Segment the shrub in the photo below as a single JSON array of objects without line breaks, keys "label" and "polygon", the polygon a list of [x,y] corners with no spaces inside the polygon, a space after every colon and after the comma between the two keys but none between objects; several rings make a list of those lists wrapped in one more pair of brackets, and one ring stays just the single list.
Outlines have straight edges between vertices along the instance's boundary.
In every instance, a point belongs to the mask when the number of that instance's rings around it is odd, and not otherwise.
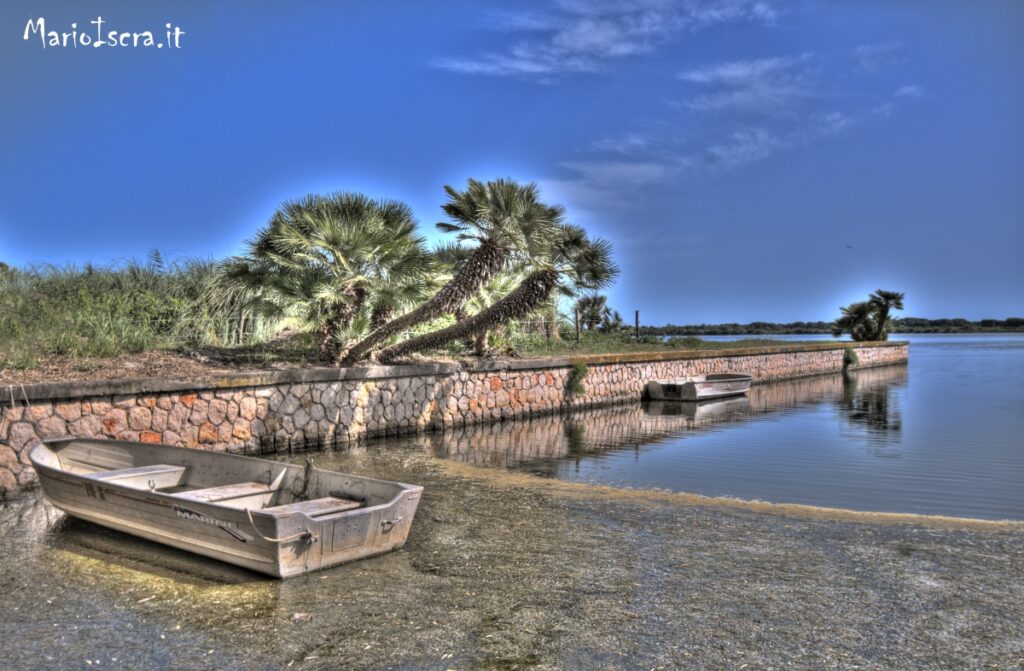
[{"label": "shrub", "polygon": [[572,366],[567,377],[566,384],[566,389],[571,396],[583,395],[586,391],[583,381],[588,373],[588,368],[586,364],[582,363],[575,363]]}]

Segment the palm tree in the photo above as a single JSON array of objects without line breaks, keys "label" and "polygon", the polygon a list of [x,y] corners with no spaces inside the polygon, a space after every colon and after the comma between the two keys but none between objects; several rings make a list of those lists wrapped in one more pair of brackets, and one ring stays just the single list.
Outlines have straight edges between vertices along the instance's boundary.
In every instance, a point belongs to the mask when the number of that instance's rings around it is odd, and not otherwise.
[{"label": "palm tree", "polygon": [[352,363],[364,357],[388,339],[412,327],[456,312],[487,283],[505,268],[512,256],[520,252],[529,256],[536,240],[547,238],[552,229],[561,223],[565,208],[541,204],[537,186],[532,183],[524,185],[509,179],[500,179],[484,183],[470,179],[464,192],[445,185],[448,201],[442,208],[452,221],[437,224],[442,231],[456,233],[458,241],[475,243],[472,254],[460,265],[448,283],[428,300],[415,309],[378,327],[344,355],[344,363]]},{"label": "palm tree", "polygon": [[832,330],[833,337],[839,337],[845,332],[849,333],[854,341],[887,340],[891,322],[890,314],[892,310],[903,310],[904,293],[879,289],[870,295],[867,301],[855,302],[841,309],[842,316],[834,322]]},{"label": "palm tree", "polygon": [[598,328],[599,331],[603,333],[616,333],[622,331],[626,326],[621,314],[616,309],[609,314],[606,314]]},{"label": "palm tree", "polygon": [[872,335],[872,339],[878,341],[887,340],[891,324],[890,314],[891,310],[903,310],[904,293],[878,289],[869,296],[869,303],[874,315],[875,329]]},{"label": "palm tree", "polygon": [[606,297],[599,294],[595,294],[579,298],[576,302],[575,307],[578,312],[581,325],[589,331],[593,330],[602,324],[603,321],[611,317],[611,310],[608,306]]},{"label": "palm tree", "polygon": [[867,301],[860,301],[841,308],[842,316],[834,322],[832,330],[833,337],[839,337],[845,332],[849,333],[854,341],[861,341],[870,340],[876,329],[874,322],[872,308]]},{"label": "palm tree", "polygon": [[328,195],[313,195],[283,204],[266,227],[247,243],[247,251],[222,263],[219,276],[222,295],[241,294],[255,312],[273,319],[296,315],[312,327],[319,356],[326,361],[335,359],[344,333],[368,311],[378,312],[402,304],[414,296],[432,272],[432,262],[423,238],[415,234],[416,224],[409,206],[396,201],[370,199],[361,194],[339,193]]},{"label": "palm tree", "polygon": [[437,348],[493,329],[529,315],[548,302],[556,291],[569,294],[579,290],[595,290],[610,284],[618,274],[618,269],[612,260],[610,243],[602,239],[590,240],[582,228],[563,224],[537,250],[531,262],[534,268],[512,292],[483,311],[444,329],[410,339],[387,348],[380,353],[379,359],[386,362],[410,353]]}]

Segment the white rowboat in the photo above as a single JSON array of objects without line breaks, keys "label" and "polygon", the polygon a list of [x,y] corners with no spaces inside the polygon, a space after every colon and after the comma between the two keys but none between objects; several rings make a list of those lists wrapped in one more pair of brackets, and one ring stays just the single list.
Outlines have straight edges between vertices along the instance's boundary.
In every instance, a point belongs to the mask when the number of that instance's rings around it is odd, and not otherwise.
[{"label": "white rowboat", "polygon": [[745,394],[749,389],[752,382],[752,376],[744,374],[714,374],[696,378],[676,380],[650,381],[645,388],[645,393],[649,399],[657,401],[671,400],[676,401],[696,401]]},{"label": "white rowboat", "polygon": [[29,455],[47,500],[73,517],[281,578],[298,575],[382,553],[404,545],[422,492],[422,487],[317,469],[308,461],[305,467],[243,456],[153,444],[88,439],[62,438],[34,445]]}]

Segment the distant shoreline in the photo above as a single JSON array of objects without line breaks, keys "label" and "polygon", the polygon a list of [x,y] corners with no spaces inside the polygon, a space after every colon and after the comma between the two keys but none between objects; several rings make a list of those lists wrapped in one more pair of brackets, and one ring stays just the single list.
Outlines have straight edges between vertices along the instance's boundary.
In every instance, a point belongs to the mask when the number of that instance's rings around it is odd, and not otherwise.
[{"label": "distant shoreline", "polygon": [[[803,322],[781,323],[754,322],[746,324],[728,323],[720,324],[640,326],[640,335],[674,336],[731,335],[803,335],[832,334],[832,324],[828,322]],[[1024,333],[1024,318],[1008,318],[1004,320],[986,319],[973,322],[963,319],[939,319],[906,318],[894,320],[891,334],[946,334],[969,333]]]}]

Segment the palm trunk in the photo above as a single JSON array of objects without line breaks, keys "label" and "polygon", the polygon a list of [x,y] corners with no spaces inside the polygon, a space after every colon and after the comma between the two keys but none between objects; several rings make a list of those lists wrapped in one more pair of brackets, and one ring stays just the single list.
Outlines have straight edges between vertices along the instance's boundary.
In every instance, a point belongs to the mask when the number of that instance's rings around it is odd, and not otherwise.
[{"label": "palm trunk", "polygon": [[[451,313],[457,323],[466,319],[468,315],[464,306],[459,307]],[[477,352],[478,346],[478,342],[473,338],[467,338],[464,342],[464,346],[470,351]]]},{"label": "palm trunk", "polygon": [[317,347],[318,355],[322,361],[333,362],[337,360],[339,353],[339,343],[337,337],[340,331],[350,328],[355,317],[365,304],[368,296],[368,290],[362,283],[345,289],[345,295],[351,297],[351,301],[339,302],[334,305],[323,322],[318,325],[314,337]]},{"label": "palm trunk", "polygon": [[460,307],[475,294],[504,267],[509,251],[489,239],[483,241],[448,283],[430,299],[419,307],[404,315],[390,321],[376,329],[344,355],[342,364],[351,364],[363,358],[380,344],[389,338],[420,323],[427,322],[453,312]]},{"label": "palm trunk", "polygon": [[547,338],[553,340],[562,340],[559,332],[558,311],[558,300],[556,298],[551,301],[549,317],[549,322],[547,326]]},{"label": "palm trunk", "polygon": [[877,322],[875,331],[871,339],[877,341],[887,340],[887,335],[889,316],[889,309],[883,306],[879,308],[876,318]]},{"label": "palm trunk", "polygon": [[393,309],[390,305],[382,304],[377,304],[371,312],[371,328],[376,329],[382,326],[390,320],[393,313]]},{"label": "palm trunk", "polygon": [[488,336],[488,330],[483,330],[475,335],[473,345],[474,343],[474,353],[478,356],[482,357],[486,355],[488,350],[487,344]]},{"label": "palm trunk", "polygon": [[336,350],[336,345],[334,335],[334,323],[329,319],[320,323],[317,327],[314,334],[314,338],[317,348],[318,357],[320,361],[327,362],[331,361],[335,358]]},{"label": "palm trunk", "polygon": [[505,297],[483,311],[450,327],[404,341],[383,350],[378,357],[380,361],[387,362],[414,352],[439,348],[459,340],[472,337],[528,315],[548,300],[557,285],[559,274],[557,270],[548,269],[531,273],[518,287]]}]

